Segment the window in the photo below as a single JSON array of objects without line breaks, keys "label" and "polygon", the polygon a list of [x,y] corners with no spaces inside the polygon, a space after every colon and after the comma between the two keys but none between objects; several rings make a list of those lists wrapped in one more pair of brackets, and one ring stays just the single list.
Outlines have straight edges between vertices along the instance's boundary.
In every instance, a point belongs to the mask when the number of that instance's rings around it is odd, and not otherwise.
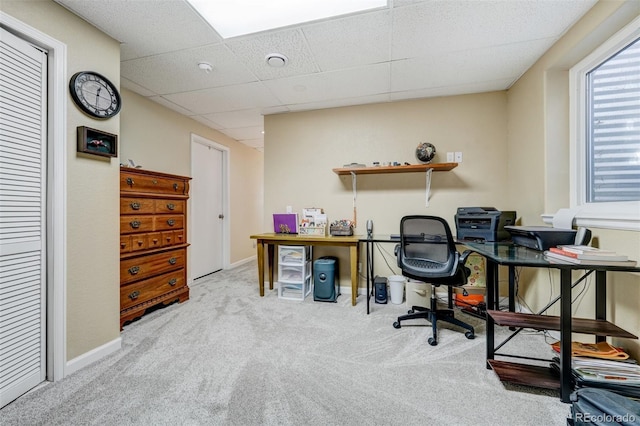
[{"label": "window", "polygon": [[571,69],[571,167],[571,206],[578,211],[576,218],[581,224],[608,228],[640,230],[640,18],[638,18],[578,64]]}]

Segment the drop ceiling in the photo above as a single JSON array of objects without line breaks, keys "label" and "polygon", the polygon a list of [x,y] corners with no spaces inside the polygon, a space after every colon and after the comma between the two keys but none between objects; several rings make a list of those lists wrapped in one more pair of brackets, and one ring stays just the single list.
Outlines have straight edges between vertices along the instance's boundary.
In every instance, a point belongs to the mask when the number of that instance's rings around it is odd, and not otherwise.
[{"label": "drop ceiling", "polygon": [[[263,119],[264,115],[439,96],[446,96],[508,89],[547,50],[597,2],[592,0],[390,0],[386,8],[237,37],[224,39],[183,0],[54,0],[121,43],[121,86],[202,123],[258,150],[264,150]],[[268,66],[265,57],[273,52],[287,57],[287,66],[276,68]],[[210,63],[213,69],[208,73],[197,66],[202,62]]]}]

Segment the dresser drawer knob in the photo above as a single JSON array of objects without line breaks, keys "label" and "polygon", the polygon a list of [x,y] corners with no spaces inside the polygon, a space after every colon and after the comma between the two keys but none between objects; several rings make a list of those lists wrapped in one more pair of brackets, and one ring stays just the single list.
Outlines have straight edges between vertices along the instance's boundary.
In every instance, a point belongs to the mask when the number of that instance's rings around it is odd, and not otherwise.
[{"label": "dresser drawer knob", "polygon": [[173,219],[169,219],[168,218],[167,223],[170,226],[174,226],[175,224],[175,220]]},{"label": "dresser drawer knob", "polygon": [[127,186],[128,184],[131,188],[134,184],[134,180],[132,178],[128,177],[126,180]]},{"label": "dresser drawer knob", "polygon": [[167,209],[170,210],[174,210],[175,208],[175,204],[171,203],[170,203],[166,205]]},{"label": "dresser drawer knob", "polygon": [[171,286],[173,286],[177,283],[177,279],[175,278],[171,278],[173,279],[169,280],[168,284]]},{"label": "dresser drawer knob", "polygon": [[136,229],[140,227],[141,223],[140,221],[134,220],[135,221],[131,221],[130,224],[131,228]]},{"label": "dresser drawer knob", "polygon": [[132,300],[134,300],[138,298],[140,294],[140,292],[136,290],[131,293],[130,293],[128,297]]},{"label": "dresser drawer knob", "polygon": [[173,257],[174,258],[170,258],[168,262],[172,265],[175,265],[177,262],[177,258]]},{"label": "dresser drawer knob", "polygon": [[152,182],[155,186],[158,182],[156,179],[153,179]]},{"label": "dresser drawer knob", "polygon": [[134,266],[130,268],[129,268],[128,272],[132,275],[135,275],[139,273],[140,269],[140,267],[138,266]]},{"label": "dresser drawer knob", "polygon": [[178,190],[178,186],[179,186],[176,182],[175,184],[174,182],[173,187],[176,192]]},{"label": "dresser drawer knob", "polygon": [[131,210],[139,210],[141,206],[139,202],[134,202],[130,203]]}]

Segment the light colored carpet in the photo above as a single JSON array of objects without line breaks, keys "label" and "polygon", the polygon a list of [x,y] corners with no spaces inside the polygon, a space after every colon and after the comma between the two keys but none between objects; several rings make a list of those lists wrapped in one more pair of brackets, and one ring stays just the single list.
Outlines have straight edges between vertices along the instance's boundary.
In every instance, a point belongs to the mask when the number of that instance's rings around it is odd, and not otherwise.
[{"label": "light colored carpet", "polygon": [[[457,315],[476,324],[476,339],[468,340],[455,328],[441,327],[439,346],[429,347],[430,323],[419,320],[395,330],[392,325],[398,315],[406,313],[405,305],[374,305],[367,316],[365,296],[359,296],[356,308],[351,306],[349,294],[342,294],[336,303],[314,302],[311,295],[303,302],[278,299],[276,289],[259,298],[255,264],[249,264],[232,270],[222,271],[192,284],[190,301],[154,311],[124,328],[122,350],[58,382],[45,384],[0,410],[0,425],[391,425],[565,425],[570,405],[561,403],[556,393],[525,387],[505,387],[485,365],[485,335],[482,321],[464,314]],[[552,353],[539,334],[521,334],[509,344],[515,351],[550,358]]]}]

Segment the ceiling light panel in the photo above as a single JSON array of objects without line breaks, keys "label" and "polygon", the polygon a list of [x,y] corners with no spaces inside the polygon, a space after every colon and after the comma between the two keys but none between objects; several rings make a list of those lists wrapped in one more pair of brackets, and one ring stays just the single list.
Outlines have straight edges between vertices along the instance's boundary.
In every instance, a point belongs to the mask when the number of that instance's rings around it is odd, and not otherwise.
[{"label": "ceiling light panel", "polygon": [[264,1],[238,0],[220,0],[216,1],[204,0],[187,0],[197,12],[224,38],[228,38],[323,19],[375,9],[387,6],[387,0],[276,0]]}]

